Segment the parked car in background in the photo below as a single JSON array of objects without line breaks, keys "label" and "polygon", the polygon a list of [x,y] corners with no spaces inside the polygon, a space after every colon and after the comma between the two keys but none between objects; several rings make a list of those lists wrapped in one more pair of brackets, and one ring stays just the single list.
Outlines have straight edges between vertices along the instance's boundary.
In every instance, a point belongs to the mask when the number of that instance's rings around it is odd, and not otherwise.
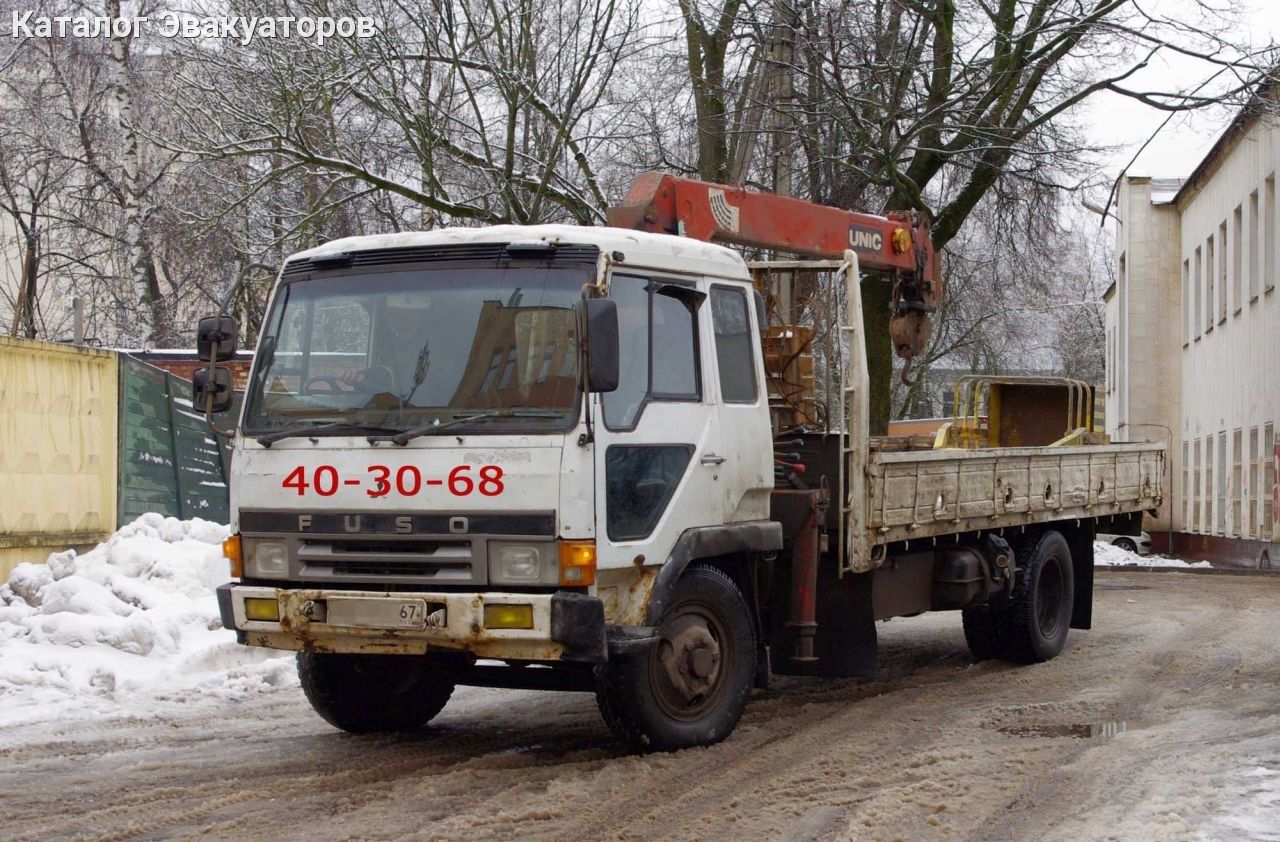
[{"label": "parked car in background", "polygon": [[1149,534],[1144,531],[1137,536],[1104,534],[1100,533],[1095,536],[1096,540],[1111,544],[1122,549],[1144,556],[1149,555],[1152,549],[1152,543]]}]

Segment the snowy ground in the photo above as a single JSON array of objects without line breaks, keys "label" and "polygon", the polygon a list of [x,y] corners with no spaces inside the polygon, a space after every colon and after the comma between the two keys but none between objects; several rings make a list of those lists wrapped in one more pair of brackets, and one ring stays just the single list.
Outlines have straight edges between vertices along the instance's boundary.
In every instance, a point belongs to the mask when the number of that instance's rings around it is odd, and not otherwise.
[{"label": "snowy ground", "polygon": [[1207,561],[1190,562],[1162,555],[1154,555],[1142,556],[1105,542],[1094,541],[1095,566],[1118,567],[1128,566],[1141,567],[1200,568],[1210,568],[1211,564]]},{"label": "snowy ground", "polygon": [[1230,577],[1103,571],[1098,577],[1093,631],[1073,632],[1066,652],[1050,663],[1029,667],[971,662],[956,615],[939,614],[881,624],[881,675],[873,681],[778,678],[770,690],[756,692],[738,731],[722,745],[661,756],[628,756],[609,738],[589,696],[460,688],[442,715],[417,736],[354,737],[335,732],[308,710],[289,660],[236,646],[218,624],[211,588],[227,576],[218,549],[223,527],[148,516],[92,552],[22,568],[0,594],[0,839],[190,837],[306,839],[427,838],[625,839],[1153,839],[1280,840],[1280,576]]},{"label": "snowy ground", "polygon": [[106,542],[81,556],[72,550],[51,555],[45,564],[21,564],[0,589],[0,725],[87,713],[106,714],[165,702],[186,703],[238,699],[285,684],[297,684],[292,658],[239,646],[220,624],[213,588],[229,579],[229,567],[219,548],[228,528],[203,520],[181,521],[151,513],[122,528]]}]

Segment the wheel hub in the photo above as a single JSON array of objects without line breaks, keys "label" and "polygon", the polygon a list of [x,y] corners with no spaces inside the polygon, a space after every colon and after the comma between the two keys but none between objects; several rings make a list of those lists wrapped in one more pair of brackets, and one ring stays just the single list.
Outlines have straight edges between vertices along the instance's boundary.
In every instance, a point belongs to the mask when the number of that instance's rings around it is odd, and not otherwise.
[{"label": "wheel hub", "polygon": [[673,687],[686,702],[695,703],[706,695],[714,686],[718,678],[721,660],[720,646],[705,624],[695,617],[685,617],[672,631],[661,650],[661,659],[667,675]]}]

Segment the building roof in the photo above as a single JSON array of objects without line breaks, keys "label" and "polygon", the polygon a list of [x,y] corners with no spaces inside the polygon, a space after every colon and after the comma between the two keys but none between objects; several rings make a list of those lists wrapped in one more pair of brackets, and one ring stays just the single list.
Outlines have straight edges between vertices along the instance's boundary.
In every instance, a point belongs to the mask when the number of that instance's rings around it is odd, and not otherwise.
[{"label": "building roof", "polygon": [[678,236],[615,228],[566,225],[502,225],[471,228],[446,228],[438,230],[362,236],[337,239],[291,256],[289,261],[331,254],[379,249],[483,243],[504,243],[534,240],[559,243],[594,245],[607,254],[620,250],[626,257],[625,264],[681,272],[705,273],[749,280],[749,274],[742,257],[732,250],[722,246]]},{"label": "building roof", "polygon": [[1274,106],[1275,80],[1271,78],[1265,78],[1259,84],[1249,99],[1218,138],[1213,146],[1179,188],[1171,201],[1178,202],[1191,190],[1199,186],[1200,182],[1212,172],[1226,152],[1234,145],[1258,116],[1271,110]]},{"label": "building roof", "polygon": [[1150,178],[1151,192],[1150,202],[1154,205],[1171,203],[1175,201],[1178,194],[1187,179],[1179,178]]}]

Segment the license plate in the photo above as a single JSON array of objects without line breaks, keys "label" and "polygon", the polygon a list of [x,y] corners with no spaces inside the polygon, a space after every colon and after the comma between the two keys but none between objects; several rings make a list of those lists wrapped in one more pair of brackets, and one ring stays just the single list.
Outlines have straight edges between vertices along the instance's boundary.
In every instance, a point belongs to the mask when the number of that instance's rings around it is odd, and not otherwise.
[{"label": "license plate", "polygon": [[327,601],[327,625],[365,628],[422,629],[426,627],[427,605],[424,600],[374,599],[365,598],[329,597]]}]

